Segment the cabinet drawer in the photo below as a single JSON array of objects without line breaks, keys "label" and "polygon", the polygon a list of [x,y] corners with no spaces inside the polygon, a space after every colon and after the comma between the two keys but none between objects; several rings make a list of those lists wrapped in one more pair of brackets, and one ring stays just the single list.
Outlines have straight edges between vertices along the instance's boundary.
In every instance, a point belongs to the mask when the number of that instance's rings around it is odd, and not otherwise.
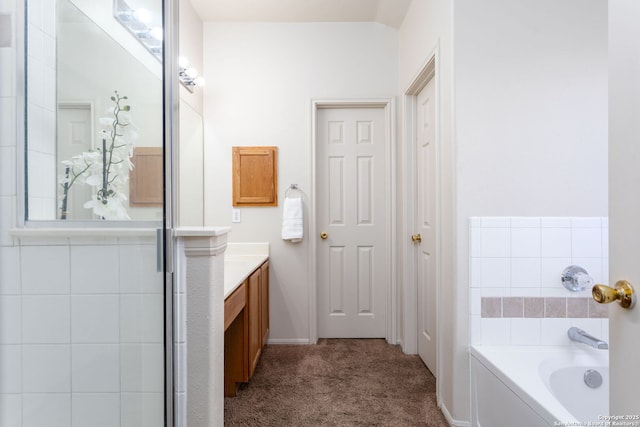
[{"label": "cabinet drawer", "polygon": [[246,282],[241,285],[225,300],[224,307],[224,330],[226,331],[229,326],[234,320],[242,310],[245,306],[246,302]]}]

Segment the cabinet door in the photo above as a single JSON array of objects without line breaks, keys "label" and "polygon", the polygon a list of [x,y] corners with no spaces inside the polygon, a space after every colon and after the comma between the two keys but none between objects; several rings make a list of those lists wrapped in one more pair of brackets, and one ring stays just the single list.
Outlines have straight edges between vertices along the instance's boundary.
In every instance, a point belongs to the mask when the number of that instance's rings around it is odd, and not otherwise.
[{"label": "cabinet door", "polygon": [[261,304],[260,308],[261,312],[261,322],[262,342],[262,346],[265,346],[269,333],[269,262],[267,261],[262,264],[260,269],[261,273]]},{"label": "cabinet door", "polygon": [[249,324],[248,333],[249,337],[248,342],[249,358],[249,377],[252,377],[261,353],[261,338],[262,338],[260,326],[261,321],[260,312],[260,285],[261,272],[258,268],[248,279],[248,305],[249,310],[248,315]]}]

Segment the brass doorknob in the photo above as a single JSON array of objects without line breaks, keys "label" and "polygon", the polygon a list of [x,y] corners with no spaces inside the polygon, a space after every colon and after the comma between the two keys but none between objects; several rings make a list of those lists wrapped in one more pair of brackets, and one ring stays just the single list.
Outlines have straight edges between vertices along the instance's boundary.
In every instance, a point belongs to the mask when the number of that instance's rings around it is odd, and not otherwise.
[{"label": "brass doorknob", "polygon": [[411,236],[411,240],[414,242],[421,242],[422,239],[421,234],[416,234]]},{"label": "brass doorknob", "polygon": [[632,308],[635,304],[636,299],[634,289],[628,281],[624,280],[620,280],[615,284],[613,288],[602,284],[596,284],[592,289],[592,296],[595,301],[602,304],[610,303],[616,300],[624,308]]},{"label": "brass doorknob", "polygon": [[321,239],[327,239],[328,235],[328,233],[326,232],[321,232],[320,235]]}]

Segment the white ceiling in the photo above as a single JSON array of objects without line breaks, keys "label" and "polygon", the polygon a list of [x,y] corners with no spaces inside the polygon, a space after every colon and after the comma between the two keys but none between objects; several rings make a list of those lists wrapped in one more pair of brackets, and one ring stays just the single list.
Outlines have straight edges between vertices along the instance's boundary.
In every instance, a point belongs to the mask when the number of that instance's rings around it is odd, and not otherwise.
[{"label": "white ceiling", "polygon": [[412,0],[190,0],[193,6],[204,22],[351,22],[376,22],[397,28],[401,25]]}]

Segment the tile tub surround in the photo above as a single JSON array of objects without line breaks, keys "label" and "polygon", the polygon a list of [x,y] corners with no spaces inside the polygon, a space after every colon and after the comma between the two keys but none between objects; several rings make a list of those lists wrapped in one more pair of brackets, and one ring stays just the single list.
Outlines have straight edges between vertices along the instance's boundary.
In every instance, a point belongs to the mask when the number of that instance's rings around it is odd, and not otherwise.
[{"label": "tile tub surround", "polygon": [[[162,273],[156,273],[155,230],[128,230],[120,234],[111,228],[98,237],[99,230],[14,230],[9,235],[16,245],[0,247],[0,410],[0,426],[20,427],[93,425],[98,426],[153,426],[162,424],[164,399],[163,334],[163,288]],[[104,270],[105,259],[110,267]],[[95,279],[98,270],[102,278]]]},{"label": "tile tub surround", "polygon": [[518,345],[570,345],[565,332],[570,326],[577,326],[598,337],[608,340],[608,307],[597,304],[592,300],[590,289],[574,293],[567,290],[562,286],[560,278],[563,268],[573,264],[582,265],[597,282],[608,283],[608,218],[574,217],[475,217],[470,219],[470,314],[471,340],[473,344]]}]

